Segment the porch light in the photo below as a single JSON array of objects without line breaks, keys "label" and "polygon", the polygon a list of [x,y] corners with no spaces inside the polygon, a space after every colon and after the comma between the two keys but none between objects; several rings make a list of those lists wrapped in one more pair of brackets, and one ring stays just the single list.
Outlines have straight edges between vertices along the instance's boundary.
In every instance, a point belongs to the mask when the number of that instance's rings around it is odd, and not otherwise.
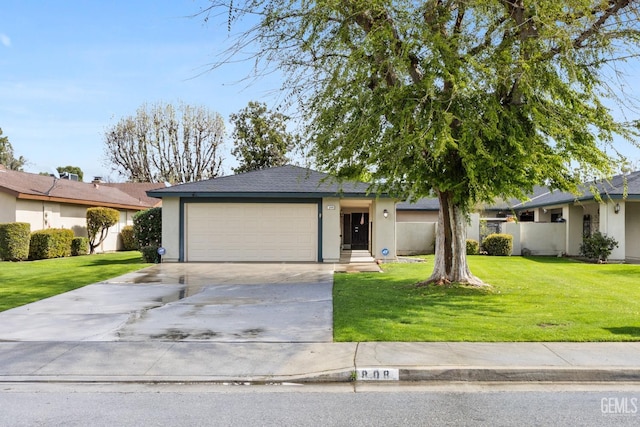
[{"label": "porch light", "polygon": [[617,214],[620,212],[620,204],[618,203],[616,203],[614,207],[614,213]]},{"label": "porch light", "polygon": [[389,214],[388,210],[386,208],[385,210],[384,208],[383,213],[384,218],[388,218]]}]

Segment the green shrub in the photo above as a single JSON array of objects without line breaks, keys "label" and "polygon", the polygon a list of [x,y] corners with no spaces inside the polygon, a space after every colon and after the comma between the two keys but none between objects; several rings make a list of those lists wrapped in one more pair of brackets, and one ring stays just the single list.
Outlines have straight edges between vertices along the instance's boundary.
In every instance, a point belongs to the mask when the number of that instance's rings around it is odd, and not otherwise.
[{"label": "green shrub", "polygon": [[87,225],[87,231],[89,239],[89,247],[91,255],[95,252],[95,248],[99,246],[107,237],[108,229],[112,226],[118,223],[120,214],[117,210],[111,208],[101,207],[97,207],[95,208],[88,208],[86,213]]},{"label": "green shrub", "polygon": [[613,249],[618,247],[618,242],[613,237],[609,237],[597,231],[590,237],[585,237],[580,247],[580,254],[589,259],[604,262],[608,259]]},{"label": "green shrub", "polygon": [[74,237],[73,231],[69,229],[48,229],[33,232],[31,236],[29,252],[29,258],[33,260],[46,259],[69,256],[71,255],[71,243]]},{"label": "green shrub", "polygon": [[150,246],[160,247],[162,238],[162,210],[159,208],[153,208],[138,212],[134,215],[133,220],[134,236],[139,248],[143,248]]},{"label": "green shrub", "polygon": [[160,256],[157,251],[158,251],[158,246],[153,245],[149,245],[141,248],[140,251],[142,253],[142,257],[145,262],[152,263],[159,263],[160,261]]},{"label": "green shrub", "polygon": [[15,223],[0,224],[0,259],[11,261],[17,261],[26,260],[29,254],[30,232],[30,223],[13,222]]},{"label": "green shrub", "polygon": [[72,239],[71,246],[71,256],[75,256],[84,255],[88,254],[89,240],[85,237],[76,237]]},{"label": "green shrub", "polygon": [[138,250],[137,242],[134,236],[134,231],[133,226],[126,226],[121,230],[120,234],[122,241],[123,246],[122,249],[126,251]]},{"label": "green shrub", "polygon": [[507,256],[511,255],[513,245],[512,241],[513,237],[508,234],[499,234],[496,233],[488,235],[483,241],[482,244],[484,251],[486,251],[488,255],[497,256]]},{"label": "green shrub", "polygon": [[478,255],[479,253],[479,243],[477,240],[471,239],[467,239],[466,242],[466,254],[469,255]]}]

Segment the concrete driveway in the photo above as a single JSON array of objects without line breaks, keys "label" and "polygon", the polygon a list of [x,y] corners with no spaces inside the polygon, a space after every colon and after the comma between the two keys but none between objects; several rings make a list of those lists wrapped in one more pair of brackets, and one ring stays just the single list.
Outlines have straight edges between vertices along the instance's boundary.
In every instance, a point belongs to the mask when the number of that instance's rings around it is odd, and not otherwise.
[{"label": "concrete driveway", "polygon": [[159,264],[140,271],[88,286],[34,303],[0,313],[0,341],[186,341],[249,342],[332,342],[332,302],[333,264],[220,264]]}]

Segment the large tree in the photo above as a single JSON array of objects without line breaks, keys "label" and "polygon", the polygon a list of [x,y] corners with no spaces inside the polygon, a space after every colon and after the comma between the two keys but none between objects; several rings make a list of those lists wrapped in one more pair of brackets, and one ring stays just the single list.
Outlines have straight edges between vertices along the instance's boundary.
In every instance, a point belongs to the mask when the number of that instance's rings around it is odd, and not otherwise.
[{"label": "large tree", "polygon": [[293,148],[297,141],[297,137],[293,134],[288,132],[286,126],[289,117],[279,112],[268,110],[266,104],[257,102],[250,102],[247,106],[238,113],[230,115],[230,119],[234,127],[232,137],[234,141],[234,148],[232,153],[239,162],[239,166],[233,170],[238,173],[285,165],[288,161],[286,155]]},{"label": "large tree", "polygon": [[607,105],[609,99],[625,100],[617,90],[617,66],[625,59],[636,57],[640,43],[638,0],[412,0],[236,1],[232,3],[212,0],[207,16],[220,9],[226,10],[231,26],[239,18],[252,14],[258,23],[242,35],[229,51],[241,54],[244,47],[256,42],[260,47],[257,64],[276,64],[288,77],[285,88],[295,95],[309,122],[308,134],[318,163],[344,179],[371,173],[378,190],[414,200],[424,196],[437,195],[440,205],[435,267],[427,282],[459,282],[482,285],[482,281],[470,273],[465,253],[466,225],[469,214],[479,202],[489,202],[495,198],[526,197],[536,183],[571,191],[586,177],[609,175],[614,168],[614,137],[637,138],[637,124],[615,118]]},{"label": "large tree", "polygon": [[168,103],[158,103],[153,105],[144,104],[137,111],[136,115],[125,117],[105,132],[105,155],[112,169],[131,182],[158,182],[183,183],[212,178],[220,174],[222,159],[220,152],[224,137],[224,122],[220,115],[201,106],[192,106],[181,103],[176,107]]},{"label": "large tree", "polygon": [[27,160],[22,156],[16,158],[14,155],[13,148],[7,136],[2,136],[3,134],[1,127],[0,129],[0,164],[11,170],[22,171],[25,164]]}]

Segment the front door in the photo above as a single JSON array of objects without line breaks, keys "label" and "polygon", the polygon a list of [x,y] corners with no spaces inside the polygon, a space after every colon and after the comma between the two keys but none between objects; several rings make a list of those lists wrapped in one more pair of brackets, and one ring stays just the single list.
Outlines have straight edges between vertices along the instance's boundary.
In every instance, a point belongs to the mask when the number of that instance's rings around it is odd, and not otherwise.
[{"label": "front door", "polygon": [[356,250],[368,250],[369,242],[369,213],[351,213],[351,249]]}]

